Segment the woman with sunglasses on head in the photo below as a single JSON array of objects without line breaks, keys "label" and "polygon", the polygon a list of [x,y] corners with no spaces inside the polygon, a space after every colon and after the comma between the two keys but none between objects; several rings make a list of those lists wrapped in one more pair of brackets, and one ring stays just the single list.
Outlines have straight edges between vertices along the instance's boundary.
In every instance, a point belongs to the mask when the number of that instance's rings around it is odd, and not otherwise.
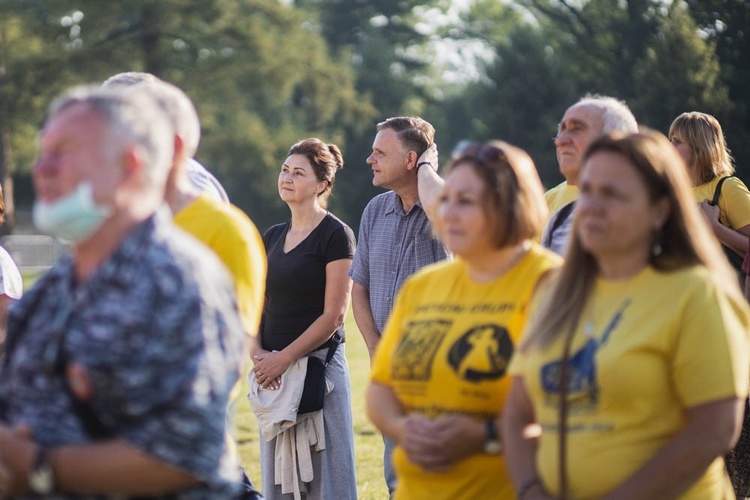
[{"label": "woman with sunglasses on head", "polygon": [[539,178],[532,161],[525,152],[499,141],[465,148],[450,164],[441,195],[437,201],[436,231],[456,260],[429,266],[408,280],[403,286],[376,353],[366,397],[367,414],[381,432],[398,445],[392,459],[399,479],[395,499],[511,498],[514,493],[505,469],[498,427],[508,385],[506,369],[526,319],[526,307],[536,287],[549,270],[559,265],[560,258],[535,243],[546,219],[547,211]]},{"label": "woman with sunglasses on head", "polygon": [[734,498],[722,459],[738,436],[750,365],[748,354],[749,312],[729,268],[691,196],[689,182],[675,150],[663,135],[651,131],[617,138],[608,135],[592,143],[585,156],[572,238],[564,264],[535,300],[535,312],[510,368],[513,380],[502,426],[510,470],[519,498],[604,498],[609,499],[674,498],[715,499]]}]

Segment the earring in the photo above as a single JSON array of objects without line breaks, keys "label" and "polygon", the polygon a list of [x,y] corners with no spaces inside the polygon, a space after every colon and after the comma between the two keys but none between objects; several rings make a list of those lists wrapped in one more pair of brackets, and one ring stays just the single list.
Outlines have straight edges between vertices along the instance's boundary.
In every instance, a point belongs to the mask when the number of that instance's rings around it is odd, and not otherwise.
[{"label": "earring", "polygon": [[651,253],[653,257],[659,257],[663,252],[663,248],[662,243],[663,235],[662,228],[659,228],[654,231],[654,236],[652,244]]}]

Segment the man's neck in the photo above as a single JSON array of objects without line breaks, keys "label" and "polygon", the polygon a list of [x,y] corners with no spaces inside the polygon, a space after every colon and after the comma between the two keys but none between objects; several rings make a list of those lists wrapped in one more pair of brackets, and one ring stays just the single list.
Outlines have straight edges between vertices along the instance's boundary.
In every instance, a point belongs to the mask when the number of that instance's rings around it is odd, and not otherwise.
[{"label": "man's neck", "polygon": [[165,195],[165,200],[173,215],[177,214],[189,205],[193,203],[200,195],[186,176],[180,176],[168,184]]},{"label": "man's neck", "polygon": [[418,190],[416,185],[404,189],[394,190],[401,202],[404,213],[409,213],[414,206],[419,202],[419,195]]}]

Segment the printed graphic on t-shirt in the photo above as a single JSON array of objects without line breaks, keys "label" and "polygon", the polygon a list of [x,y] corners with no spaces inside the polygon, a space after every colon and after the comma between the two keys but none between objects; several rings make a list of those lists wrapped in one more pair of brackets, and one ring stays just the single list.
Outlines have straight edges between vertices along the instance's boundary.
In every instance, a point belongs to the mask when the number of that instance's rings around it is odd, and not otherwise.
[{"label": "printed graphic on t-shirt", "polygon": [[[588,413],[595,410],[599,396],[599,387],[596,376],[596,366],[595,357],[599,349],[606,344],[610,336],[617,327],[621,320],[625,310],[631,303],[630,299],[626,299],[610,320],[599,338],[593,336],[585,343],[583,347],[571,356],[568,363],[567,377],[567,394],[569,413],[574,414]],[[545,393],[545,403],[548,407],[557,408],[559,404],[561,371],[562,364],[560,360],[556,360],[541,367],[541,380],[543,389]]]},{"label": "printed graphic on t-shirt", "polygon": [[451,348],[448,354],[448,363],[462,379],[472,382],[479,382],[485,380],[495,380],[504,376],[513,352],[513,345],[508,332],[505,328],[495,324],[485,324],[474,327],[459,338]]},{"label": "printed graphic on t-shirt", "polygon": [[439,346],[453,322],[444,320],[429,320],[427,321],[416,321],[410,322],[406,325],[403,337],[395,351],[393,357],[392,379],[402,381],[429,381],[431,377],[433,361]]}]

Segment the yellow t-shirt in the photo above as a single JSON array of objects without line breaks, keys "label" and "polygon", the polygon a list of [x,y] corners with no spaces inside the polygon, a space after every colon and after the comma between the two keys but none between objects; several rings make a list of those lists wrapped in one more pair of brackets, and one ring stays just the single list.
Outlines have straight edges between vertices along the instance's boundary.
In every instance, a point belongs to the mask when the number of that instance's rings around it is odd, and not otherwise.
[{"label": "yellow t-shirt", "polygon": [[202,194],[198,199],[186,207],[174,216],[174,222],[181,228],[195,237],[213,250],[228,269],[235,282],[239,313],[247,333],[255,337],[257,333],[263,305],[267,265],[265,251],[261,235],[246,214],[233,205],[213,200]]},{"label": "yellow t-shirt", "polygon": [[[724,181],[718,203],[720,211],[720,223],[726,227],[736,230],[740,229],[750,224],[750,192],[743,182],[739,179],[735,177],[729,177]],[[715,189],[721,177],[718,177],[710,181],[699,186],[693,188],[694,198],[697,202],[701,202],[705,200],[711,201],[714,195]]]},{"label": "yellow t-shirt", "polygon": [[[648,268],[626,282],[597,281],[575,333],[570,353],[568,396],[567,466],[569,493],[572,498],[598,498],[611,491],[637,471],[681,429],[685,422],[684,409],[726,398],[747,396],[749,375],[748,311],[745,303],[734,303],[716,288],[705,268],[697,266],[665,274]],[[508,371],[514,376],[522,376],[537,418],[543,429],[537,453],[537,468],[546,488],[553,494],[558,494],[558,465],[559,373],[564,339],[560,338],[547,348],[518,351]],[[734,498],[721,456],[713,462],[704,475],[683,497],[695,499]]]},{"label": "yellow t-shirt", "polygon": [[579,194],[579,190],[576,186],[568,184],[567,181],[563,181],[563,182],[545,192],[544,196],[549,209],[549,217],[553,215],[564,206],[577,199]]},{"label": "yellow t-shirt", "polygon": [[[496,281],[485,284],[474,283],[468,276],[465,263],[459,259],[426,267],[408,280],[403,286],[376,352],[371,375],[373,381],[390,386],[408,413],[418,413],[430,417],[460,414],[483,420],[496,417],[502,409],[509,386],[506,368],[526,319],[526,308],[535,285],[545,272],[561,263],[560,257],[534,245],[516,266]],[[429,473],[410,463],[402,449],[398,446],[392,455],[398,479],[396,499],[444,499],[513,498],[514,494],[502,457],[478,453],[456,464],[447,472]]]}]

